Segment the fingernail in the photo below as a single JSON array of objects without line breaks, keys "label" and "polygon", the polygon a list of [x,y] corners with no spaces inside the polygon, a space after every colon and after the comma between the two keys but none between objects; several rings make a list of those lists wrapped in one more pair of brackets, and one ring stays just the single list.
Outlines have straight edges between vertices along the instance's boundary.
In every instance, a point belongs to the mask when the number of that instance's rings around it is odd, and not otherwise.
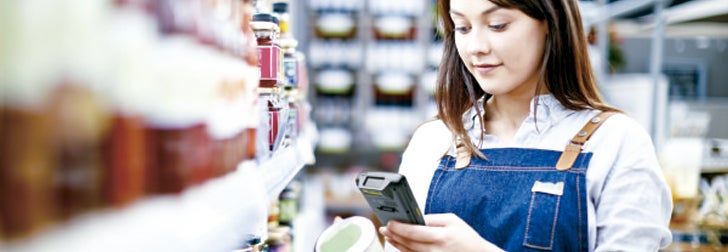
[{"label": "fingernail", "polygon": [[386,235],[387,233],[387,228],[385,227],[381,227],[380,226],[379,231],[382,235]]}]

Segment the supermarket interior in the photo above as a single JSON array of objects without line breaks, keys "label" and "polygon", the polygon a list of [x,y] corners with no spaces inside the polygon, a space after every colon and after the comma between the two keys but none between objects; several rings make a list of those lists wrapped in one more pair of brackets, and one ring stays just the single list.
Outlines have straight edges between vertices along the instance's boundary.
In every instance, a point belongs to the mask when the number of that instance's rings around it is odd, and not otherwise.
[{"label": "supermarket interior", "polygon": [[[0,1],[0,251],[17,252],[73,251],[336,251],[328,240],[350,242],[351,251],[380,251],[385,239],[374,230],[382,225],[355,182],[361,171],[397,172],[404,152],[416,127],[438,115],[435,94],[443,51],[442,26],[434,0],[5,0]],[[587,35],[589,55],[598,86],[604,100],[638,122],[649,134],[673,200],[671,221],[672,243],[660,251],[728,251],[728,82],[728,0],[584,0],[577,1]],[[360,228],[354,237],[329,232],[340,220]]]}]

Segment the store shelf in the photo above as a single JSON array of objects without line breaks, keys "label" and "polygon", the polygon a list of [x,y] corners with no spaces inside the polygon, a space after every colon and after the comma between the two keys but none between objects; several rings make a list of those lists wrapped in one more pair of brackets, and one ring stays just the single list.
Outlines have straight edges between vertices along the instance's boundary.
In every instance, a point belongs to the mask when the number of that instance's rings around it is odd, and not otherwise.
[{"label": "store shelf", "polygon": [[266,191],[269,199],[277,198],[279,194],[304,165],[315,163],[315,157],[313,153],[315,144],[318,138],[317,130],[314,124],[310,124],[302,129],[302,133],[298,138],[293,145],[278,151],[275,156],[271,159],[261,162],[259,171],[264,179]]},{"label": "store shelf", "polygon": [[352,195],[352,196],[337,198],[330,197],[326,199],[326,210],[333,212],[348,212],[355,213],[361,215],[367,215],[372,212],[372,211],[363,196],[359,195]]},{"label": "store shelf", "polygon": [[71,251],[77,252],[92,251],[230,251],[242,245],[246,236],[250,234],[264,234],[267,227],[267,213],[270,199],[275,198],[302,167],[313,162],[313,147],[317,137],[316,127],[310,123],[303,131],[295,143],[279,151],[271,158],[259,164],[250,160],[240,164],[237,171],[189,189],[178,195],[159,196],[148,198],[124,208],[105,210],[83,215],[26,240],[15,241],[0,246],[0,251],[18,252]]},{"label": "store shelf", "polygon": [[301,208],[297,216],[294,221],[294,229],[293,241],[294,251],[314,251],[315,244],[319,235],[323,232],[327,225],[325,217],[324,185],[320,178],[316,176],[305,176],[305,180],[301,202]]}]

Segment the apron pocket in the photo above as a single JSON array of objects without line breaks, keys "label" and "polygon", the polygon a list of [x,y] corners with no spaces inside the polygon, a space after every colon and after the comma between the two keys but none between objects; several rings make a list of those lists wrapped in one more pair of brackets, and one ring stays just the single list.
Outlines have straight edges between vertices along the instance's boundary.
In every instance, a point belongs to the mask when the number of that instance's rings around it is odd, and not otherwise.
[{"label": "apron pocket", "polygon": [[533,186],[526,227],[524,241],[524,246],[545,250],[551,250],[553,246],[553,240],[558,213],[558,209],[563,189],[563,182],[553,183],[536,181]]}]

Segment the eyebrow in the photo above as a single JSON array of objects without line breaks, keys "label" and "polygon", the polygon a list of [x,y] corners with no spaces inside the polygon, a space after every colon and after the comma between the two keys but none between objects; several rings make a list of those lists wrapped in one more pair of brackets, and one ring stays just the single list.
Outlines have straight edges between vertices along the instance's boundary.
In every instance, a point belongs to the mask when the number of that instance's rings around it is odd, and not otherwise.
[{"label": "eyebrow", "polygon": [[[480,15],[482,16],[487,15],[501,8],[500,6],[493,6],[489,8],[482,12],[481,13]],[[465,15],[457,11],[451,9],[449,12],[452,15],[463,16]]]}]

